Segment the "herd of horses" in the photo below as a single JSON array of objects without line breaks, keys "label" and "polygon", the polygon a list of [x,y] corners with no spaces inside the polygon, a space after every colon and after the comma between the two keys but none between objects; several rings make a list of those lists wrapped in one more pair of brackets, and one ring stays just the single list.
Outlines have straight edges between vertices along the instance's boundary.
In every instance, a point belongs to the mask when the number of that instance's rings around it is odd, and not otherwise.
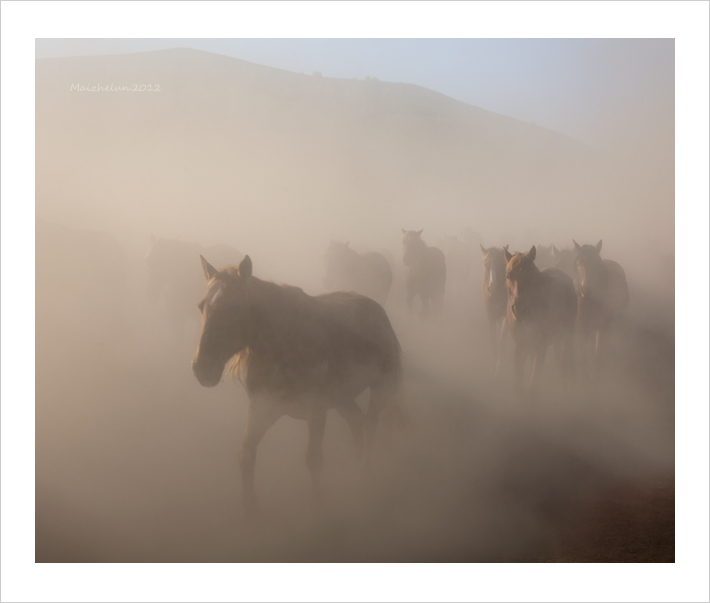
[{"label": "herd of horses", "polygon": [[[399,408],[402,389],[401,348],[384,307],[394,279],[390,261],[380,252],[357,253],[346,243],[331,242],[325,254],[324,286],[332,291],[311,297],[298,287],[275,284],[255,277],[251,259],[228,247],[208,248],[153,237],[147,260],[150,270],[149,291],[154,298],[162,293],[172,322],[179,327],[188,317],[184,292],[196,292],[195,271],[189,271],[187,260],[202,260],[201,290],[207,280],[207,289],[198,306],[203,321],[198,347],[191,366],[202,386],[217,386],[226,368],[241,380],[249,397],[246,428],[239,454],[246,514],[257,513],[254,479],[257,446],[268,429],[283,415],[306,420],[309,430],[306,460],[311,474],[314,498],[319,501],[323,438],[327,411],[333,407],[345,420],[367,465],[379,417],[385,407]],[[570,249],[532,246],[527,252],[510,252],[508,247],[481,247],[484,271],[483,292],[497,374],[501,371],[503,345],[509,334],[514,346],[513,383],[518,395],[535,399],[539,390],[542,369],[549,346],[553,347],[565,388],[578,371],[587,372],[587,356],[593,339],[593,375],[602,368],[607,337],[628,306],[629,292],[624,271],[618,263],[601,257],[602,240],[595,245],[575,245]],[[420,298],[422,319],[435,320],[442,316],[447,277],[446,257],[440,249],[426,245],[421,232],[401,230],[407,308],[410,315],[416,297]],[[371,397],[365,414],[354,399],[369,388]],[[533,358],[530,385],[523,387],[526,358]],[[194,302],[188,315],[196,316]]]}]

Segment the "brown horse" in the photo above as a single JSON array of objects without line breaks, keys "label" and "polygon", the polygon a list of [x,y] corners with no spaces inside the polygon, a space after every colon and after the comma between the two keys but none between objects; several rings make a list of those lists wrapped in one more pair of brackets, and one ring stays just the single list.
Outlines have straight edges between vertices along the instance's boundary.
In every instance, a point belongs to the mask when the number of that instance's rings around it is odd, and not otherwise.
[{"label": "brown horse", "polygon": [[421,315],[426,318],[433,309],[434,315],[441,316],[443,308],[443,300],[447,276],[446,260],[442,251],[435,247],[429,247],[421,238],[422,231],[406,231],[402,228],[403,260],[405,272],[406,295],[408,310],[411,314],[413,302],[417,294],[421,300]]},{"label": "brown horse", "polygon": [[558,269],[550,268],[540,271],[535,264],[536,249],[534,245],[527,253],[511,253],[503,250],[507,261],[506,274],[508,293],[507,320],[515,346],[514,375],[516,391],[523,393],[523,377],[525,360],[528,355],[534,355],[530,393],[534,395],[539,388],[541,373],[548,346],[554,344],[557,349],[557,359],[565,382],[574,369],[573,344],[573,333],[577,311],[577,301],[574,285],[571,279]]},{"label": "brown horse", "polygon": [[615,324],[627,309],[629,302],[629,291],[624,270],[617,262],[601,258],[602,239],[595,245],[580,245],[573,240],[576,256],[575,264],[578,301],[578,327],[582,349],[582,360],[586,363],[587,349],[591,335],[595,334],[594,368],[597,372],[602,366],[607,337]]},{"label": "brown horse", "polygon": [[323,282],[324,287],[330,290],[351,290],[371,298],[384,306],[388,294],[391,287],[393,278],[391,266],[382,254],[375,252],[368,252],[359,254],[349,247],[349,242],[343,243],[331,241],[324,257],[326,272]]},{"label": "brown horse", "polygon": [[[299,288],[263,281],[253,276],[251,259],[246,255],[239,266],[218,271],[201,257],[205,275],[208,281],[207,293],[199,305],[202,315],[202,332],[192,365],[194,374],[203,386],[214,386],[219,383],[226,363],[236,355],[231,369],[239,374],[249,396],[246,428],[239,454],[245,510],[249,515],[256,511],[254,472],[257,446],[267,430],[283,415],[306,420],[310,429],[306,459],[311,474],[314,497],[319,500],[323,440],[327,409],[334,408],[347,421],[359,451],[369,452],[380,412],[387,403],[396,400],[400,392],[401,372],[400,345],[383,308],[375,301],[353,292],[334,292],[311,297]],[[370,387],[369,405],[365,416],[356,403],[355,397]]]},{"label": "brown horse", "polygon": [[507,323],[506,319],[507,309],[506,270],[506,263],[505,253],[508,249],[508,245],[502,248],[486,247],[480,245],[483,255],[484,274],[483,283],[483,297],[488,319],[491,346],[496,357],[496,375],[500,370],[503,339]]}]

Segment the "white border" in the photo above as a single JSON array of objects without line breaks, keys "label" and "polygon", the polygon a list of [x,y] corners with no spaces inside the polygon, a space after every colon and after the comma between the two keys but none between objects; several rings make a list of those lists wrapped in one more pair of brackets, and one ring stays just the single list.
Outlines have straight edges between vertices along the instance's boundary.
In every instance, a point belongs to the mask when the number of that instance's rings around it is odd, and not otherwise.
[{"label": "white border", "polygon": [[[264,3],[178,2],[106,3],[18,2],[2,4],[2,579],[2,600],[130,601],[319,600],[630,600],[708,600],[708,26],[708,2],[528,2]],[[34,564],[34,459],[33,350],[34,307],[26,301],[33,298],[34,132],[34,37],[668,37],[676,39],[677,189],[677,280],[681,294],[692,284],[693,295],[677,295],[677,562],[671,565],[582,566],[526,565],[349,566],[191,565],[74,565]]]}]

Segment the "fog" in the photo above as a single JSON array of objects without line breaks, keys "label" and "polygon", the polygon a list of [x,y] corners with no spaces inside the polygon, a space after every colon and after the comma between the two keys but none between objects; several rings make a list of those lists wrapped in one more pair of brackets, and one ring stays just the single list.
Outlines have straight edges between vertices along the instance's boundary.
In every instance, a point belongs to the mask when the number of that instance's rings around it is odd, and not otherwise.
[{"label": "fog", "polygon": [[[195,50],[178,49],[112,56],[41,59],[36,64],[36,554],[37,562],[430,561],[674,561],[674,215],[673,148],[649,149],[649,144],[667,144],[666,125],[649,122],[638,148],[611,155],[555,132],[468,105],[413,85],[296,74]],[[237,453],[245,424],[246,392],[226,374],[217,388],[200,387],[190,368],[200,332],[197,290],[193,315],[177,333],[163,298],[153,303],[146,296],[150,235],[208,246],[229,245],[252,258],[255,277],[301,287],[309,295],[323,294],[324,254],[331,240],[346,242],[357,252],[380,251],[392,262],[394,283],[384,306],[403,349],[406,425],[376,442],[372,469],[363,475],[347,425],[335,412],[327,415],[323,507],[313,509],[306,463],[307,423],[284,417],[268,432],[258,449],[256,488],[262,511],[258,522],[243,519]],[[613,342],[606,370],[593,385],[580,381],[564,392],[552,353],[548,353],[540,400],[518,400],[512,389],[512,342],[507,342],[503,377],[495,378],[482,293],[481,244],[525,251],[535,244],[571,248],[573,239],[582,244],[603,240],[602,256],[619,262],[627,274],[631,303]],[[448,278],[442,319],[428,321],[406,313],[401,230],[423,230],[423,239],[447,252]],[[91,86],[129,86],[158,86],[158,91],[90,91]]]}]

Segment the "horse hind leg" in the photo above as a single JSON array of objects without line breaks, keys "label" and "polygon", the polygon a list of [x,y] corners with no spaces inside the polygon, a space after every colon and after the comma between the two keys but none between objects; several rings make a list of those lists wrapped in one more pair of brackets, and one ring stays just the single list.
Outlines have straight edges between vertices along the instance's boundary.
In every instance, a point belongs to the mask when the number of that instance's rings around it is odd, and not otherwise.
[{"label": "horse hind leg", "polygon": [[355,443],[357,459],[362,459],[366,426],[366,416],[353,400],[348,400],[337,405],[336,409],[339,414],[346,421],[351,432]]},{"label": "horse hind leg", "polygon": [[323,465],[323,442],[326,419],[326,411],[323,407],[315,410],[308,420],[309,434],[306,456],[306,463],[311,474],[313,500],[316,506],[320,506],[322,500],[321,477]]},{"label": "horse hind leg", "polygon": [[256,459],[256,450],[263,436],[281,415],[274,412],[266,403],[258,404],[250,402],[247,411],[247,418],[245,431],[238,455],[238,460],[240,467],[242,480],[244,513],[249,518],[256,516],[258,511],[254,483],[254,471]]},{"label": "horse hind leg", "polygon": [[371,456],[379,419],[382,411],[388,404],[392,404],[393,417],[398,423],[403,423],[402,411],[397,405],[397,391],[398,387],[394,379],[388,378],[370,386],[370,398],[366,416],[365,465],[369,465],[371,461]]}]

